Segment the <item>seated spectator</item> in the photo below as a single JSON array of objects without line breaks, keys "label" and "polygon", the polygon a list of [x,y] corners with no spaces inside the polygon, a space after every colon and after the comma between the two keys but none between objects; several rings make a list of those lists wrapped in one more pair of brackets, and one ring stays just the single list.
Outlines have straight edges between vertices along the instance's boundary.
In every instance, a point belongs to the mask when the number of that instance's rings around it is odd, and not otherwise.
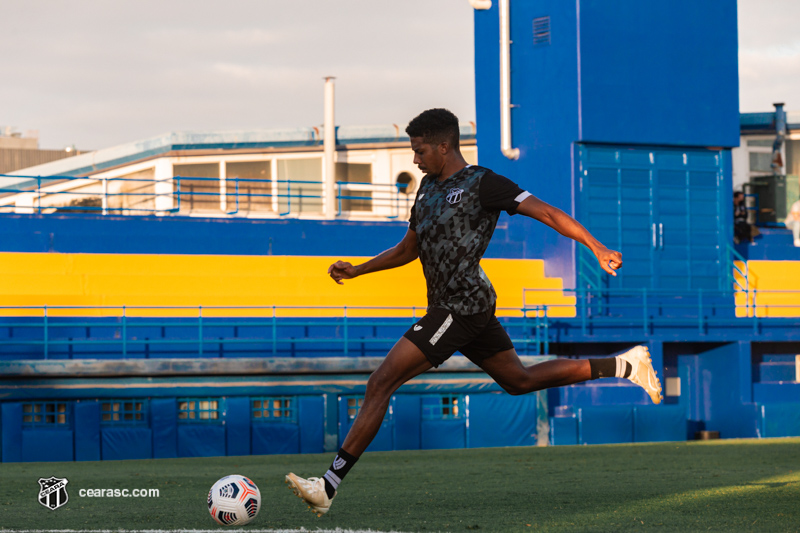
[{"label": "seated spectator", "polygon": [[734,211],[734,242],[737,244],[744,241],[754,242],[754,238],[755,234],[752,225],[747,222],[748,215],[743,192],[737,191],[733,195]]},{"label": "seated spectator", "polygon": [[792,230],[794,241],[794,247],[800,247],[800,199],[791,206],[790,212],[786,219],[785,224],[788,228]]}]

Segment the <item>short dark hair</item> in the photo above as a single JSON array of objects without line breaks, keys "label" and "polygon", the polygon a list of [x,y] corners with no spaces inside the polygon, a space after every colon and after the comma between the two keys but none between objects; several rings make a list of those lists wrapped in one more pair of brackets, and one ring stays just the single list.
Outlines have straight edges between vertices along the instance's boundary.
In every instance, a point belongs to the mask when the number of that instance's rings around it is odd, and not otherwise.
[{"label": "short dark hair", "polygon": [[411,137],[422,137],[425,143],[438,145],[443,142],[448,142],[452,148],[459,149],[459,139],[460,133],[458,119],[453,113],[446,109],[440,108],[435,108],[424,111],[410,121],[405,131]]}]

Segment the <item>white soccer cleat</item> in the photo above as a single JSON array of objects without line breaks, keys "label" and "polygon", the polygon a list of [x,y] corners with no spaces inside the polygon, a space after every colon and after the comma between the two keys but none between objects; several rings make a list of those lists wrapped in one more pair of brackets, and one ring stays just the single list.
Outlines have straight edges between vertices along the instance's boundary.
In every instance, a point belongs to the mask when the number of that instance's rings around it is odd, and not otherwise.
[{"label": "white soccer cleat", "polygon": [[323,478],[312,477],[307,479],[302,478],[291,473],[285,476],[285,481],[297,496],[305,501],[310,509],[319,517],[328,512],[330,508],[332,500],[336,496],[335,492],[333,498],[328,498],[325,488],[325,483]]},{"label": "white soccer cleat", "polygon": [[662,401],[662,397],[661,393],[662,389],[660,382],[654,369],[648,349],[644,346],[639,345],[618,356],[621,359],[630,363],[632,368],[630,376],[627,379],[644,388],[651,398],[654,404],[658,404]]}]

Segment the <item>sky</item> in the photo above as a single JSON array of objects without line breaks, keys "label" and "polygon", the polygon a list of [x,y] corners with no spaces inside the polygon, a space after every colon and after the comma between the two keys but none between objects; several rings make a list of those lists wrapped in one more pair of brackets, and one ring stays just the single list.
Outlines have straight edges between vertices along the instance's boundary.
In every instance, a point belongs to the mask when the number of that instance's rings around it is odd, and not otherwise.
[{"label": "sky", "polygon": [[[71,145],[83,150],[108,147],[173,131],[210,131],[305,127],[321,124],[323,115],[323,76],[336,76],[336,123],[350,125],[405,123],[422,109],[447,106],[464,121],[475,120],[472,9],[467,0],[241,0],[214,1],[198,0],[1,0],[0,29],[4,44],[0,59],[0,126],[14,126],[16,131],[39,130],[41,148],[59,149]],[[772,102],[785,101],[789,110],[800,109],[800,32],[795,31],[800,15],[800,0],[739,0],[740,109],[744,112],[772,110]]]}]

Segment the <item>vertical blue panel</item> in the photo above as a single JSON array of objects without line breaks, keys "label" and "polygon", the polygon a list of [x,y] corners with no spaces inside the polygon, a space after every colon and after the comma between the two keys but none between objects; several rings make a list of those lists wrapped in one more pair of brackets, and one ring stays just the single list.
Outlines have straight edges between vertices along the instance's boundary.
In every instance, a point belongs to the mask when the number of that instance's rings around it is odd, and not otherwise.
[{"label": "vertical blue panel", "polygon": [[227,455],[249,455],[251,450],[250,443],[251,443],[250,430],[251,423],[250,402],[250,397],[227,397],[226,404],[225,423],[227,447]]},{"label": "vertical blue panel", "polygon": [[761,436],[765,438],[778,437],[793,437],[800,436],[800,403],[775,403],[760,405],[761,425]]},{"label": "vertical blue panel", "polygon": [[173,397],[166,399],[152,399],[150,403],[151,417],[151,428],[153,432],[153,458],[174,458],[178,456],[177,447],[177,414],[176,401]]},{"label": "vertical blue panel", "polygon": [[522,396],[512,396],[500,393],[469,394],[469,438],[468,447],[532,446],[537,444],[537,396],[533,394]]},{"label": "vertical blue panel", "polygon": [[419,395],[403,394],[399,394],[395,396],[395,410],[394,415],[396,436],[395,449],[400,450],[413,450],[420,449],[421,441],[421,407]]},{"label": "vertical blue panel", "polygon": [[73,431],[60,429],[35,429],[35,430],[22,430],[22,461],[29,462],[53,462],[74,461],[74,456]]},{"label": "vertical blue panel", "polygon": [[421,424],[421,445],[422,449],[443,449],[466,448],[466,419],[457,419],[455,420],[423,420]]},{"label": "vertical blue panel", "polygon": [[576,415],[567,417],[550,417],[550,444],[555,445],[574,445],[578,444],[578,424]]},{"label": "vertical blue panel", "polygon": [[75,448],[75,461],[95,461],[101,459],[100,426],[100,405],[97,401],[91,402],[84,401],[82,402],[75,402],[73,407],[75,440],[74,444]]},{"label": "vertical blue panel", "polygon": [[153,457],[153,433],[150,428],[140,427],[110,427],[101,430],[102,456],[103,460],[149,459]]},{"label": "vertical blue panel", "polygon": [[633,408],[634,424],[634,442],[682,441],[687,439],[687,419],[685,409],[678,405],[652,405],[650,406],[637,406]]},{"label": "vertical blue panel", "polygon": [[251,433],[252,437],[252,454],[257,455],[286,454],[295,454],[300,452],[300,429],[296,424],[274,423],[270,422],[268,423],[259,423],[253,424]]},{"label": "vertical blue panel", "polygon": [[[760,414],[756,410],[754,404],[743,404],[742,399],[743,394],[741,387],[751,387],[749,381],[745,384],[739,379],[742,365],[740,359],[748,353],[747,346],[739,343],[731,343],[697,355],[699,368],[697,391],[700,397],[701,413],[707,429],[719,431],[722,438],[752,438],[757,436],[756,415],[760,420]],[[748,357],[748,367],[750,362]]]},{"label": "vertical blue panel", "polygon": [[20,403],[4,403],[1,405],[2,435],[2,462],[18,462],[22,460],[22,407]]},{"label": "vertical blue panel", "polygon": [[618,407],[586,407],[578,409],[579,439],[580,444],[633,443],[633,408],[628,406],[620,406]]},{"label": "vertical blue panel", "polygon": [[177,449],[179,457],[214,457],[226,455],[225,428],[221,425],[188,424],[184,425],[179,425],[177,432],[178,444]]},{"label": "vertical blue panel", "polygon": [[298,417],[300,436],[300,453],[320,453],[324,451],[324,430],[325,424],[324,413],[325,404],[323,396],[301,396],[298,400],[299,408]]}]

